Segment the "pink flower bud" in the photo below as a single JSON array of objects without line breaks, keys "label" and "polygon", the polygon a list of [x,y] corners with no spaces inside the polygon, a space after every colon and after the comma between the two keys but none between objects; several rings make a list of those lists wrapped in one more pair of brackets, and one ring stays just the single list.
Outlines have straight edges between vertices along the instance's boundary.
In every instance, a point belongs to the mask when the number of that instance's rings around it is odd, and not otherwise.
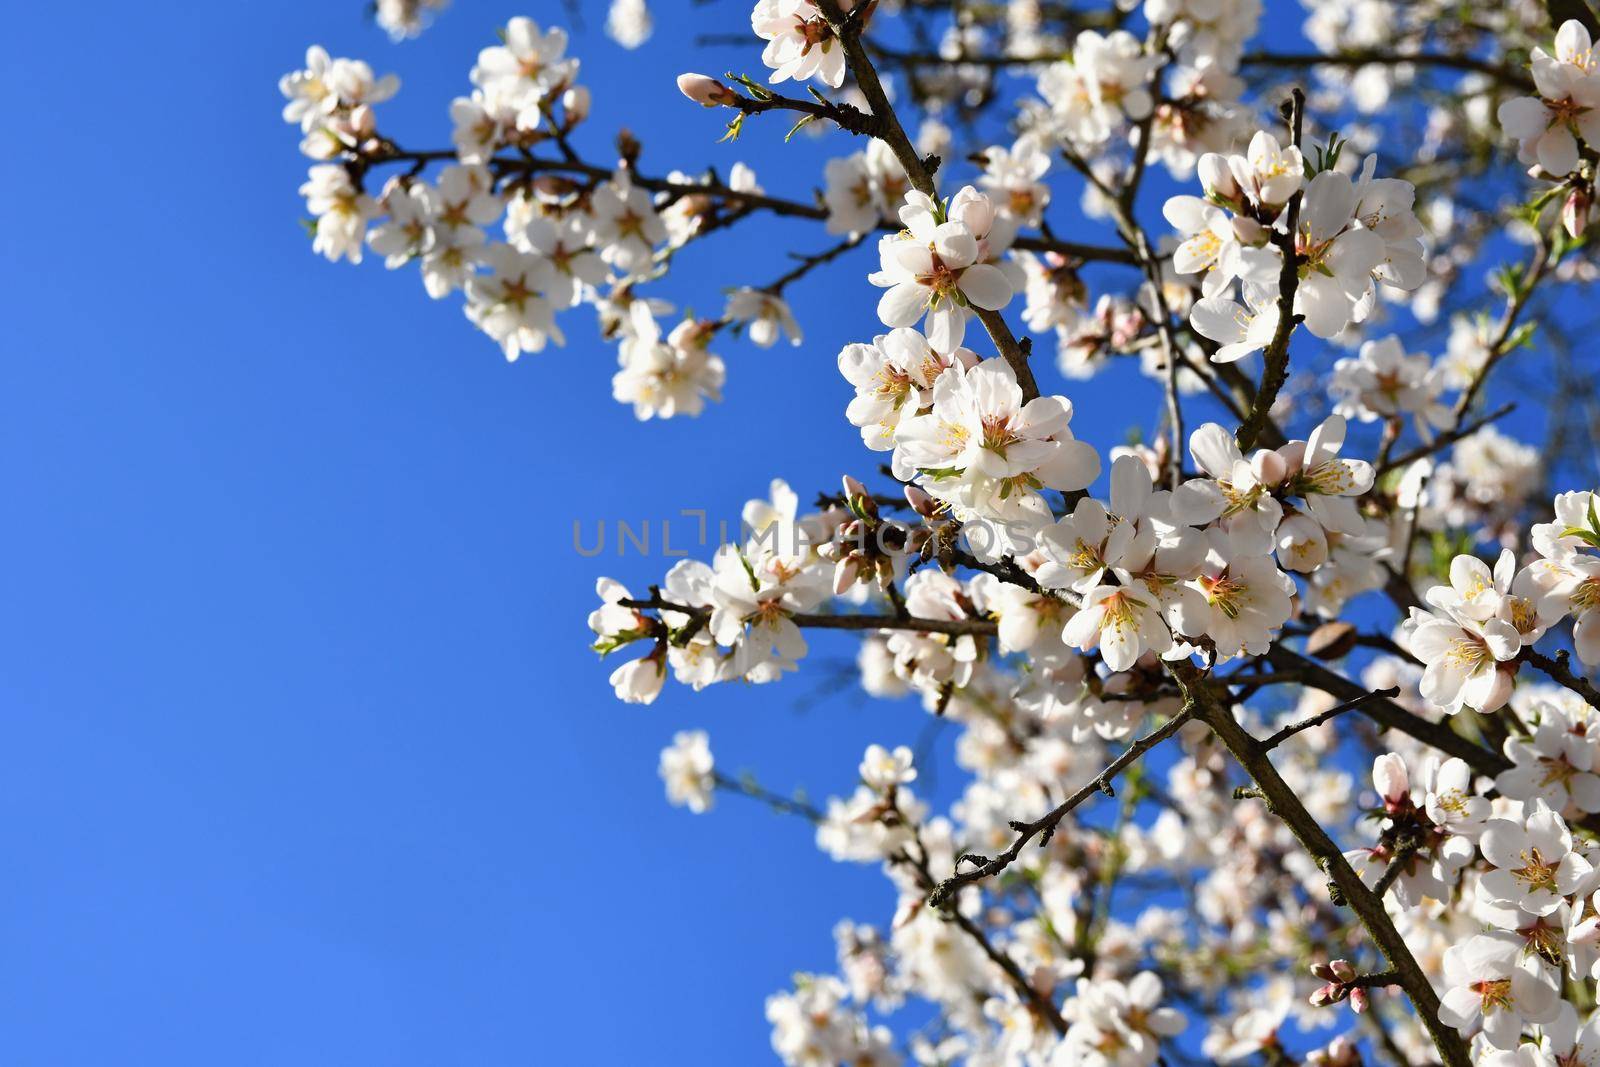
[{"label": "pink flower bud", "polygon": [[907,485],[904,490],[906,500],[916,513],[926,518],[933,518],[937,512],[937,504],[933,497],[925,491],[915,485]]},{"label": "pink flower bud", "polygon": [[1407,797],[1409,793],[1409,780],[1406,765],[1402,757],[1393,753],[1387,753],[1374,760],[1373,779],[1374,785],[1387,806],[1393,806]]},{"label": "pink flower bud", "polygon": [[1368,991],[1363,987],[1357,987],[1351,991],[1349,999],[1351,1007],[1357,1014],[1363,1013],[1368,1008]]},{"label": "pink flower bud", "polygon": [[1591,203],[1591,197],[1588,189],[1579,186],[1570,192],[1562,207],[1562,223],[1572,239],[1579,239],[1588,228]]},{"label": "pink flower bud", "polygon": [[738,98],[734,92],[718,80],[697,73],[683,73],[677,79],[677,86],[686,97],[706,107],[724,106],[732,103]]},{"label": "pink flower bud", "polygon": [[1252,472],[1260,483],[1270,486],[1280,484],[1287,476],[1290,469],[1290,461],[1278,451],[1260,450],[1253,456],[1251,462]]},{"label": "pink flower bud", "polygon": [[856,555],[852,555],[836,563],[834,578],[834,591],[836,595],[842,595],[855,583],[859,569]]}]

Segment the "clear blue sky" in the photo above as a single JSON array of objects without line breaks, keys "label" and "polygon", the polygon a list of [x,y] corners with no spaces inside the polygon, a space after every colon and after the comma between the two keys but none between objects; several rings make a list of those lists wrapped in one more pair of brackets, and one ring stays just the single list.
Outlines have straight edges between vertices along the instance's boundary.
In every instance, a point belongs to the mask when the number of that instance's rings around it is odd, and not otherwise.
[{"label": "clear blue sky", "polygon": [[[831,925],[843,915],[884,923],[894,902],[876,870],[834,866],[813,850],[809,829],[733,797],[700,820],[666,806],[655,772],[656,754],[678,728],[707,727],[721,764],[820,795],[848,790],[865,743],[915,741],[924,713],[859,700],[843,668],[851,645],[821,640],[810,670],[777,686],[668,693],[648,709],[614,703],[583,626],[600,572],[642,587],[670,561],[576,557],[572,522],[655,519],[697,506],[728,517],[779,474],[808,496],[875,465],[841,415],[849,393],[833,367],[839,345],[876,332],[866,258],[792,291],[809,343],[765,351],[727,341],[728,399],[700,419],[640,425],[608,395],[615,350],[596,343],[587,310],[571,315],[571,346],[508,366],[451,301],[429,303],[414,272],[330,265],[312,256],[300,225],[298,133],[280,122],[276,81],[314,41],[403,77],[380,125],[410,147],[447,145],[446,106],[496,27],[518,12],[564,22],[560,5],[460,0],[421,40],[396,46],[362,18],[362,0],[295,0],[273,4],[18,6],[6,16],[13,52],[0,70],[11,112],[0,267],[5,357],[0,362],[0,463],[8,512],[0,539],[0,1060],[8,1064],[745,1064],[769,1058],[761,1001],[796,969],[832,967]],[[627,54],[591,27],[573,37],[597,102],[582,146],[597,157],[621,123],[646,134],[647,171],[747,159],[772,191],[802,197],[845,138],[782,145],[779,124],[754,122],[737,148],[714,144],[720,124],[671,88],[692,32],[742,29],[746,4],[724,0],[708,7],[661,3],[652,45]],[[720,310],[720,285],[781,273],[780,247],[817,251],[829,242],[815,223],[761,223],[686,257],[668,293],[704,312]],[[1077,387],[1080,432],[1106,447],[1156,410],[1126,401],[1123,375]],[[686,64],[711,71],[759,68],[755,45]]]}]

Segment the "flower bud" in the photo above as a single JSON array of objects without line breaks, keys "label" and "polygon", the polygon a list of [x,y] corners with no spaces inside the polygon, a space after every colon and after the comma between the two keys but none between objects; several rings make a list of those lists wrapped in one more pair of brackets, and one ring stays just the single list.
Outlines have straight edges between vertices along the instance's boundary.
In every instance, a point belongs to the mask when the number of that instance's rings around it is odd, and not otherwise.
[{"label": "flower bud", "polygon": [[1588,189],[1582,186],[1573,188],[1564,202],[1561,215],[1563,225],[1571,237],[1576,240],[1581,237],[1588,228],[1591,203],[1591,196]]},{"label": "flower bud", "polygon": [[1243,216],[1234,216],[1231,221],[1233,230],[1240,243],[1248,247],[1258,248],[1266,245],[1270,238],[1271,233],[1270,229],[1253,219]]},{"label": "flower bud", "polygon": [[586,119],[590,111],[591,103],[591,95],[588,88],[581,85],[571,87],[563,94],[562,101],[564,124],[569,129]]},{"label": "flower bud", "polygon": [[1281,452],[1263,449],[1254,454],[1251,461],[1252,474],[1262,485],[1273,486],[1280,484],[1290,473],[1291,468],[1298,468],[1300,464],[1300,456],[1286,457]]},{"label": "flower bud", "polygon": [[1351,1008],[1358,1014],[1362,1013],[1368,1008],[1368,992],[1366,988],[1362,987],[1358,987],[1350,991],[1349,1001]]},{"label": "flower bud", "polygon": [[914,511],[925,518],[933,518],[937,512],[937,503],[932,496],[922,489],[914,485],[906,485],[904,491],[905,498]]},{"label": "flower bud", "polygon": [[1373,776],[1374,785],[1387,805],[1395,805],[1409,794],[1409,781],[1407,767],[1402,757],[1393,753],[1385,753],[1374,761]]},{"label": "flower bud", "polygon": [[716,79],[696,73],[685,73],[678,76],[677,85],[681,92],[689,99],[706,107],[713,107],[731,105],[737,99],[737,95],[728,87]]},{"label": "flower bud", "polygon": [[842,595],[856,582],[859,566],[857,557],[851,555],[839,561],[835,566],[834,579],[834,589],[835,595]]},{"label": "flower bud", "polygon": [[1241,190],[1231,170],[1227,158],[1217,153],[1205,153],[1199,158],[1197,166],[1198,175],[1204,190],[1209,198],[1229,204],[1237,204],[1241,202]]}]

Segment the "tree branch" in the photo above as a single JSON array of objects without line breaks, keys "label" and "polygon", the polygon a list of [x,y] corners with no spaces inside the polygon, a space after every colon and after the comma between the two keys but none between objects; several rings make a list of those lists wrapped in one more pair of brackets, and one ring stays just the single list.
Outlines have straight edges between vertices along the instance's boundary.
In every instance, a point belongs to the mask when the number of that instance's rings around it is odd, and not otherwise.
[{"label": "tree branch", "polygon": [[[1255,783],[1270,811],[1281,819],[1331,881],[1330,891],[1335,903],[1350,906],[1397,974],[1397,984],[1405,990],[1447,1067],[1469,1067],[1471,1061],[1461,1035],[1438,1018],[1439,997],[1389,917],[1380,898],[1362,882],[1337,845],[1320,826],[1281,777],[1262,746],[1234,720],[1231,710],[1221,705],[1198,684],[1188,687],[1201,719],[1209,724],[1227,749]],[[1175,665],[1180,683],[1197,681],[1195,668]]]}]

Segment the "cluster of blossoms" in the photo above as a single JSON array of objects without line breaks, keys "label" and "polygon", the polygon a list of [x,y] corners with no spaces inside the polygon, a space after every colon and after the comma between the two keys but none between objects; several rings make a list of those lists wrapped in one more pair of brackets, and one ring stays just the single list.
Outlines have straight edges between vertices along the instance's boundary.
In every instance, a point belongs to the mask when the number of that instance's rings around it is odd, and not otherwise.
[{"label": "cluster of blossoms", "polygon": [[[435,154],[408,153],[378,131],[372,108],[398,91],[396,77],[375,78],[369,65],[310,48],[304,69],[283,77],[284,118],[302,127],[304,153],[318,161],[301,191],[313,220],[314,250],[331,260],[361,261],[365,248],[381,255],[390,270],[415,264],[430,298],[462,294],[467,318],[499,345],[508,360],[566,342],[562,313],[586,304],[594,308],[601,335],[619,346],[613,395],[643,419],[698,414],[707,400],[719,400],[725,365],[707,349],[719,331],[740,330],[761,348],[786,335],[798,343],[799,329],[779,290],[744,287],[732,290],[721,318],[660,323],[673,305],[637,291],[665,273],[671,253],[715,225],[730,202],[762,193],[749,169],[736,164],[725,183],[674,173],[661,180],[641,179],[632,164],[635,145],[609,173],[575,161],[569,141],[590,111],[590,92],[577,81],[579,62],[566,54],[567,34],[518,17],[506,26],[503,44],[483,49],[471,73],[472,93],[451,103],[454,152],[431,180],[419,173]],[[411,163],[372,193],[367,185],[376,168]],[[555,158],[540,158],[539,148],[555,148]]]},{"label": "cluster of blossoms", "polygon": [[[778,284],[735,286],[720,318],[678,320],[651,289],[680,247],[766,209],[813,222],[842,243],[798,267],[800,274],[874,238],[880,331],[837,352],[845,419],[881,464],[882,492],[850,476],[808,510],[782,480],[743,508],[738,537],[637,593],[606,577],[588,623],[620,700],[657,702],[669,673],[683,687],[776,683],[799,669],[817,629],[853,632],[858,683],[872,697],[915,700],[943,728],[963,783],[941,799],[908,746],[869,746],[843,788],[816,805],[719,771],[704,731],[677,732],[657,767],[670,802],[700,813],[725,789],[812,821],[818,850],[835,861],[880,866],[893,894],[876,922],[839,923],[836,974],[803,973],[765,1005],[775,1053],[793,1067],[1138,1067],[1185,1062],[1570,1067],[1600,1058],[1600,854],[1600,692],[1570,664],[1600,666],[1600,503],[1592,492],[1555,492],[1559,460],[1491,425],[1484,383],[1538,328],[1533,286],[1597,277],[1580,244],[1592,182],[1595,63],[1584,27],[1568,22],[1549,53],[1528,33],[1544,13],[1523,1],[1466,20],[1447,0],[1308,2],[1307,38],[1341,61],[1315,67],[1312,95],[1289,110],[1339,126],[1320,151],[1302,150],[1301,122],[1277,135],[1245,98],[1247,64],[1294,69],[1305,59],[1252,47],[1262,4],[1143,0],[1098,13],[1037,2],[944,6],[758,0],[750,21],[771,88],[684,74],[683,94],[745,120],[775,109],[801,113],[807,131],[866,135],[827,163],[809,197],[767,192],[748,168],[648,178],[627,138],[614,165],[585,164],[572,142],[589,109],[563,34],[514,19],[452,108],[454,151],[411,154],[377,131],[372,112],[398,85],[314,49],[282,86],[315,166],[305,190],[321,255],[419,265],[430,296],[463,292],[468,317],[512,357],[565,341],[560,313],[588,303],[620,355],[613,395],[643,419],[695,413],[720,394],[726,368],[710,348],[726,330],[763,347],[803,337]],[[1008,317],[1056,338],[1061,375],[1077,384],[1134,355],[1161,417],[1111,449],[1083,440],[1089,394],[1044,391]],[[1533,263],[1497,274],[1476,317],[1472,249],[1500,231],[1500,218],[1460,193],[1452,170],[1510,160],[1512,140],[1546,190],[1516,215]],[[1386,102],[1415,85],[1448,92],[1418,95],[1415,166],[1384,139]],[[1156,162],[1204,194],[1165,198],[1166,241],[1147,232],[1141,182]],[[860,36],[888,16],[910,20],[929,56]],[[623,43],[649,35],[643,3],[615,0],[607,28]],[[1115,246],[1061,238],[1077,218],[1108,223]],[[1004,144],[981,119],[1001,102],[1021,112]],[[1536,96],[1515,97],[1527,78],[1499,57],[1530,52]],[[909,98],[924,121],[909,135],[894,117]],[[1435,318],[1450,334],[1438,359],[1425,353]],[[1237,361],[1267,349],[1259,383]],[[926,1026],[895,1013],[931,1005]]]},{"label": "cluster of blossoms", "polygon": [[419,35],[427,26],[432,17],[449,5],[449,0],[377,0],[374,9],[374,17],[380,27],[386,30],[394,40],[401,40]]},{"label": "cluster of blossoms", "polygon": [[1554,39],[1554,54],[1538,46],[1532,52],[1531,69],[1537,95],[1516,97],[1501,103],[1496,116],[1507,135],[1517,140],[1519,160],[1540,170],[1545,178],[1565,184],[1569,189],[1563,211],[1563,222],[1574,239],[1587,229],[1594,190],[1594,146],[1600,142],[1600,58],[1595,52],[1589,29],[1575,19],[1562,24]]},{"label": "cluster of blossoms", "polygon": [[[1205,199],[1186,195],[1168,200],[1165,216],[1186,238],[1174,253],[1173,270],[1180,274],[1202,274],[1202,299],[1195,304],[1189,320],[1195,331],[1219,345],[1211,359],[1229,363],[1270,344],[1282,318],[1279,284],[1285,254],[1293,253],[1298,281],[1291,310],[1316,337],[1331,338],[1373,313],[1379,283],[1402,290],[1416,289],[1425,278],[1421,224],[1413,213],[1414,188],[1401,179],[1373,177],[1376,157],[1370,155],[1356,177],[1325,168],[1306,180],[1307,165],[1298,148],[1282,146],[1269,133],[1256,133],[1244,155],[1206,154],[1198,164]],[[1237,280],[1243,304],[1232,295]]]}]

